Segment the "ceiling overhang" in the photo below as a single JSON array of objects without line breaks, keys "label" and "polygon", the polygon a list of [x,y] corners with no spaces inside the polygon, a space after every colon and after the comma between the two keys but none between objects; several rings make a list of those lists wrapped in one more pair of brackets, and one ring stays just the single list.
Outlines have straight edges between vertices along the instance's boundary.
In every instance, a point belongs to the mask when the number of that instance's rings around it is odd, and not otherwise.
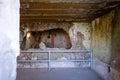
[{"label": "ceiling overhang", "polygon": [[68,0],[70,1],[66,0],[21,0],[20,15],[21,22],[34,22],[47,21],[51,21],[56,22],[54,21],[61,22],[89,22],[96,18],[101,16],[107,13],[113,9],[119,6],[120,4],[120,0],[108,0],[110,1],[104,0],[83,0],[85,1],[81,0]]}]

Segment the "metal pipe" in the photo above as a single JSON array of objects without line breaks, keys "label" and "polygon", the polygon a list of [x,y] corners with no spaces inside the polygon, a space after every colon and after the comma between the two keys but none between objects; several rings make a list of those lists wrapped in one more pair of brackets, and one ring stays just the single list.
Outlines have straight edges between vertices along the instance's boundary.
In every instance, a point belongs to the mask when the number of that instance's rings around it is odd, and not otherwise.
[{"label": "metal pipe", "polygon": [[91,69],[93,69],[93,50],[91,50],[90,54],[91,52]]},{"label": "metal pipe", "polygon": [[91,60],[52,60],[48,59],[50,60],[17,60],[17,62],[48,62],[49,63],[49,67],[50,67],[50,63],[53,62],[91,62]]},{"label": "metal pipe", "polygon": [[[49,52],[54,53],[54,52],[63,53],[72,53],[70,52],[77,53],[75,52],[84,53],[88,53],[92,51],[90,50],[52,50]],[[31,53],[29,52],[36,53],[48,53],[49,51],[50,50],[39,50],[27,51],[23,50],[19,52],[24,53]]]},{"label": "metal pipe", "polygon": [[[90,63],[90,67],[92,70],[93,66],[93,51],[91,50],[50,50],[52,51],[48,50],[34,50],[32,51],[19,51],[22,53],[47,53],[48,55],[48,60],[17,60],[17,62],[22,62],[20,63],[25,62],[34,62],[38,63],[39,62],[48,62],[48,67],[49,71],[51,68],[51,62],[89,62]],[[90,57],[90,59],[89,60],[85,59],[87,60],[82,59],[78,60],[51,60],[51,53],[57,53],[55,52],[60,53],[82,53],[80,54],[85,53],[89,53]]]},{"label": "metal pipe", "polygon": [[48,57],[48,67],[49,71],[51,67],[50,59],[51,55],[50,57],[50,52],[49,50]]},{"label": "metal pipe", "polygon": [[35,63],[42,62],[48,62],[48,60],[18,60],[16,61],[20,63],[27,62],[37,62]]}]

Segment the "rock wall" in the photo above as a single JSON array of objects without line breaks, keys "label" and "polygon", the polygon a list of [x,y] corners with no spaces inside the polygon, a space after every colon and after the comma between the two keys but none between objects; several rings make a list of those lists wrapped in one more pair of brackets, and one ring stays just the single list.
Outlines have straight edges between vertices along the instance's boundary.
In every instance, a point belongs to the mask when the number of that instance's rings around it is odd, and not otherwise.
[{"label": "rock wall", "polygon": [[106,63],[109,63],[111,56],[111,42],[112,38],[111,40],[112,35],[111,37],[112,33],[112,22],[114,14],[114,12],[112,12],[108,14],[96,19],[93,21],[92,22],[92,33],[91,48],[93,49],[95,57],[99,58],[100,60]]},{"label": "rock wall", "polygon": [[[91,36],[91,29],[92,27],[90,23],[76,23],[77,27],[77,36],[79,36],[78,39],[78,43],[76,43],[80,45],[79,42],[83,41],[83,44],[84,48],[90,50]],[[81,37],[81,38],[80,39],[80,37]]]},{"label": "rock wall", "polygon": [[72,25],[72,23],[61,23],[57,22],[59,23],[55,22],[57,23],[49,22],[40,22],[36,23],[32,22],[34,23],[23,23],[19,24],[21,25],[21,30],[34,31],[42,31],[54,29],[59,28],[65,30],[67,33]]},{"label": "rock wall", "polygon": [[105,80],[120,80],[120,74],[119,69],[115,69],[115,68],[107,64],[96,58],[94,58],[93,63],[93,68],[95,71],[96,72]]},{"label": "rock wall", "polygon": [[0,0],[0,80],[16,80],[16,67],[17,63],[16,62],[16,58],[19,54],[19,0]]},{"label": "rock wall", "polygon": [[[46,46],[41,48],[45,50],[47,49],[52,50],[59,50],[63,49],[64,50],[65,48],[70,49],[81,49],[79,50],[86,49],[90,49],[90,43],[91,37],[90,39],[91,31],[91,24],[89,23],[48,23],[42,22],[41,25],[38,23],[34,23],[32,27],[31,24],[33,23],[29,24],[27,23],[21,24],[21,30],[25,28],[26,28],[28,32],[26,34],[30,32],[32,39],[36,38],[35,37],[39,38],[40,41],[37,42],[43,41],[42,42],[47,42],[46,41],[47,38],[47,41],[51,43],[52,37],[48,36],[51,31],[56,34],[56,37],[54,37],[54,47],[50,46],[53,48],[47,47]],[[54,55],[50,56],[54,59],[68,59],[66,60],[73,59],[79,59],[84,58],[83,55],[79,54],[69,53],[68,54],[64,53],[59,54],[55,53],[52,54]],[[25,55],[21,53],[21,55],[17,58],[20,59],[28,59],[29,57],[29,59],[33,60],[31,59],[47,59],[47,54],[37,54],[37,55],[33,53],[34,54],[29,54],[29,53]],[[66,67],[84,66],[87,65],[85,66],[90,66],[89,63],[85,63],[83,66],[82,63],[77,63],[77,64],[72,62],[68,63],[62,62],[64,63],[60,62],[61,63],[56,62],[58,63],[53,63],[53,66],[60,67],[62,67],[62,65],[57,65],[59,64],[63,64],[65,68]],[[29,65],[25,64],[18,64],[18,67],[40,67],[42,66],[47,67],[47,65],[42,63],[38,63],[36,64],[30,64],[32,65],[28,64]],[[27,39],[26,40],[28,39],[29,40],[25,43],[29,43],[34,44],[38,41],[31,40],[27,38],[27,36],[26,37]],[[36,36],[37,35],[32,35],[32,32],[36,33],[35,32],[35,30],[37,34],[40,33],[40,34]],[[41,46],[42,45],[44,46],[44,43],[43,44],[41,42]],[[34,46],[32,50],[34,50],[35,49]],[[64,46],[62,47],[61,48],[60,46]],[[27,50],[31,50],[32,49],[29,49]],[[86,53],[89,54],[85,56],[87,56],[90,54]],[[24,30],[23,34],[25,32]],[[40,39],[39,36],[40,36],[41,36]],[[38,50],[40,49],[38,48],[37,48]],[[26,56],[28,56],[28,58],[27,58]],[[25,26],[27,25],[28,27]],[[56,47],[57,46],[58,46],[60,47]],[[36,56],[35,58],[33,57]],[[67,65],[64,64],[69,64]],[[65,40],[64,38],[65,36]],[[23,40],[22,38],[21,40]],[[61,43],[62,41],[62,45]],[[40,57],[41,56],[43,57]],[[88,58],[89,60],[89,57]]]},{"label": "rock wall", "polygon": [[120,70],[120,34],[119,36],[120,32],[120,8],[117,8],[115,12],[115,16],[113,22],[113,27],[112,34],[113,32],[112,37],[112,63],[114,66],[116,68]]},{"label": "rock wall", "polygon": [[112,46],[111,47],[112,42],[111,44],[112,36],[112,27],[113,27],[112,23],[114,16],[114,11],[111,12],[101,17],[96,19],[93,21],[92,21],[91,25],[92,23],[92,33],[91,48],[93,49],[94,55],[96,58],[94,59],[93,68],[98,74],[106,80],[110,80],[108,78],[112,76],[109,76],[110,72],[110,68],[109,65],[111,64],[109,64],[111,60],[111,54],[112,54],[111,50]]},{"label": "rock wall", "polygon": [[[34,31],[40,32],[49,31],[53,29],[53,30],[56,29],[61,29],[65,31],[68,35],[69,38],[70,36],[70,43],[69,41],[67,42],[71,44],[68,44],[72,46],[71,49],[90,49],[90,36],[91,32],[90,30],[91,26],[90,23],[51,23],[45,22],[47,23],[43,22],[38,22],[40,23],[22,23],[21,26],[21,34],[20,34],[22,39],[20,39],[21,43],[23,42],[24,43],[30,43],[29,39],[27,42],[25,41],[24,40],[25,37],[23,36],[26,35],[26,41],[27,39],[27,32],[36,32]],[[57,41],[58,43],[60,42],[58,41]],[[27,46],[25,45],[24,45],[22,46]]]},{"label": "rock wall", "polygon": [[112,71],[113,77],[115,80],[120,80],[120,34],[119,36],[120,32],[120,7],[116,9],[114,15],[113,25],[112,36],[112,55],[111,59],[112,57],[111,61],[113,62],[111,62],[112,68],[111,73]]},{"label": "rock wall", "polygon": [[35,49],[41,49],[40,44],[41,42],[45,44],[46,48],[59,48],[70,49],[71,48],[71,44],[69,34],[68,36],[67,32],[62,29],[50,29],[52,30],[39,31],[35,32],[31,32],[29,38],[26,39],[26,49],[34,48]]},{"label": "rock wall", "polygon": [[119,51],[120,53],[120,42],[119,44],[120,38],[119,36],[120,32],[120,8],[118,8],[113,11],[112,11],[109,13],[99,18],[95,19],[92,23],[92,33],[91,48],[93,49],[94,53],[94,54],[97,59],[94,60],[94,65],[93,69],[99,74],[106,80],[120,80],[120,59],[119,55],[120,57]]}]

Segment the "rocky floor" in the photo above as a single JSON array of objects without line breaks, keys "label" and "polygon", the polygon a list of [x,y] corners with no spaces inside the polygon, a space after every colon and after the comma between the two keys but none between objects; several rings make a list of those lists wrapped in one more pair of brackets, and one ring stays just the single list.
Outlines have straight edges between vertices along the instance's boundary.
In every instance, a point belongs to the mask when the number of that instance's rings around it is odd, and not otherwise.
[{"label": "rocky floor", "polygon": [[50,71],[46,68],[47,69],[43,68],[35,68],[37,69],[33,68],[25,68],[27,69],[23,68],[19,68],[18,70],[17,68],[17,79],[15,80],[104,80],[100,78],[93,70],[87,69],[72,68],[61,68],[51,69]]}]

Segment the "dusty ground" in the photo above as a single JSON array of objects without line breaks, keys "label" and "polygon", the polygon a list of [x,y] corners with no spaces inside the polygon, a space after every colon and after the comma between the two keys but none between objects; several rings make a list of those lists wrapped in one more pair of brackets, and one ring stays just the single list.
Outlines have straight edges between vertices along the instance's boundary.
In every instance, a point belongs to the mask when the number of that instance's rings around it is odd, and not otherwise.
[{"label": "dusty ground", "polygon": [[31,68],[27,69],[28,68],[24,69],[26,68],[20,68],[22,69],[17,69],[17,80],[102,80],[95,72],[89,69],[85,69],[71,68],[66,68],[52,69],[50,71],[47,69],[42,68],[36,69],[29,69]]}]

